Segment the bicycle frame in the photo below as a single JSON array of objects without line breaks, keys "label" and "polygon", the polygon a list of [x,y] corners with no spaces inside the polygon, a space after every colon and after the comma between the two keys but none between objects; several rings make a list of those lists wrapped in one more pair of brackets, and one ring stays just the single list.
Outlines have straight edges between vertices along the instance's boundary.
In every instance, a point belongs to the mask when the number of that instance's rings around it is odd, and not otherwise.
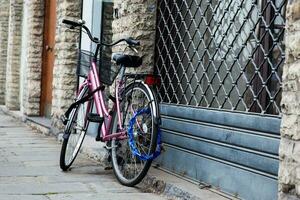
[{"label": "bicycle frame", "polygon": [[[119,74],[116,74],[117,70],[111,69],[113,76],[105,72],[98,74],[105,70],[109,70],[109,66],[102,65],[103,69],[97,67],[101,67],[103,55],[101,51],[98,55],[101,46],[112,47],[121,42],[126,42],[129,48],[138,53],[134,46],[139,46],[140,42],[130,37],[119,40],[110,44],[103,43],[98,38],[94,38],[83,20],[73,21],[64,19],[63,23],[69,25],[72,30],[77,27],[84,28],[89,37],[97,46],[95,53],[88,52],[87,54],[80,52],[79,57],[79,62],[77,68],[77,76],[86,78],[79,86],[75,100],[61,117],[62,122],[65,126],[63,141],[60,157],[60,167],[63,171],[67,171],[70,167],[78,154],[87,131],[89,122],[95,122],[99,124],[96,140],[104,142],[111,141],[111,143],[105,144],[107,150],[111,151],[111,160],[115,175],[120,183],[127,186],[133,186],[139,183],[145,176],[151,164],[152,160],[160,154],[161,146],[159,123],[160,123],[158,103],[151,85],[156,83],[156,79],[150,77],[145,74],[125,74],[125,67],[131,67],[136,68],[142,65],[142,57],[130,55],[124,55],[116,54],[112,55],[112,60],[120,64]],[[111,85],[116,76],[114,75],[119,75],[115,87],[115,97],[110,96],[109,98],[114,103],[111,109],[106,98],[105,84]],[[119,147],[124,145],[115,140],[124,140],[128,139],[127,143],[126,152],[118,151]],[[94,104],[97,112],[93,113]],[[124,168],[124,163],[130,167]]]},{"label": "bicycle frame", "polygon": [[[127,137],[126,132],[123,128],[122,124],[120,106],[119,98],[119,94],[120,88],[124,87],[124,80],[123,80],[125,68],[121,66],[121,78],[117,81],[115,93],[116,101],[114,104],[112,109],[117,111],[118,123],[119,129],[117,129],[121,131],[114,133],[110,134],[113,117],[110,115],[106,104],[105,103],[103,94],[103,90],[100,90],[94,93],[93,95],[97,113],[98,114],[105,119],[104,120],[101,129],[98,130],[99,131],[101,130],[102,140],[103,142],[108,141],[109,141],[114,138],[119,139],[126,139]],[[90,91],[94,91],[101,86],[101,82],[100,82],[96,65],[97,64],[93,61],[91,64],[91,69],[88,76],[83,83],[79,86],[79,91],[78,89],[79,93],[83,88],[88,87]],[[88,107],[90,106],[89,104]]]},{"label": "bicycle frame", "polygon": [[[101,47],[104,46],[111,47],[121,42],[126,41],[128,45],[139,45],[139,42],[134,40],[131,38],[121,39],[113,43],[109,44],[102,43],[99,39],[93,37],[89,29],[81,22],[76,22],[68,20],[63,20],[63,23],[70,25],[74,28],[75,27],[79,26],[85,30],[92,42],[93,42],[97,45],[93,60],[91,63],[91,68],[87,77],[83,83],[79,86],[78,95],[84,88],[88,87],[90,92],[90,93],[87,97],[80,99],[76,102],[70,106],[70,107],[62,118],[63,123],[66,125],[68,117],[72,110],[79,104],[88,101],[90,97],[94,96],[94,101],[96,108],[97,113],[100,117],[104,119],[103,123],[101,127],[98,131],[101,131],[101,138],[102,142],[109,141],[114,138],[119,139],[127,139],[127,131],[123,127],[122,123],[120,106],[119,97],[119,93],[120,89],[124,88],[125,83],[124,79],[125,75],[125,67],[121,65],[121,78],[117,81],[115,93],[115,101],[112,109],[117,112],[118,122],[118,133],[111,133],[111,128],[113,118],[108,111],[108,107],[105,103],[103,93],[104,88],[101,83],[101,80],[99,80],[98,72],[96,67],[97,57]],[[87,124],[87,117],[85,117],[85,124]],[[93,106],[89,103],[87,108]],[[69,133],[63,137],[69,137]]]}]

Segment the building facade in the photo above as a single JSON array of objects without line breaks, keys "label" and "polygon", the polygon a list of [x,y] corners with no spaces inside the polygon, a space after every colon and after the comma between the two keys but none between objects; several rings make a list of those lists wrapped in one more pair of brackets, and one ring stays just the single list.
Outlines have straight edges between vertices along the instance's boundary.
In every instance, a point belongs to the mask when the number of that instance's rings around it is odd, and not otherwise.
[{"label": "building facade", "polygon": [[[300,30],[300,1],[272,0],[223,1],[219,0],[208,1],[192,0],[179,1],[163,0],[113,0],[78,0],[74,1],[62,0],[0,0],[0,103],[11,110],[19,110],[25,118],[40,117],[51,122],[51,132],[56,135],[63,127],[60,121],[60,117],[72,102],[79,79],[75,75],[78,49],[91,51],[94,47],[85,35],[75,31],[71,31],[61,24],[62,19],[84,19],[94,35],[106,42],[110,42],[123,37],[131,36],[141,41],[140,53],[145,56],[143,65],[140,70],[158,74],[161,78],[161,84],[155,87],[161,104],[162,124],[162,137],[165,150],[156,162],[163,169],[187,178],[201,184],[209,185],[222,191],[244,199],[296,199],[300,197],[300,159],[299,155],[300,137],[300,109],[299,105],[300,91],[300,66],[299,62]],[[112,49],[105,50],[107,54],[123,50],[124,46],[119,46]],[[96,133],[91,129],[91,135]]]}]

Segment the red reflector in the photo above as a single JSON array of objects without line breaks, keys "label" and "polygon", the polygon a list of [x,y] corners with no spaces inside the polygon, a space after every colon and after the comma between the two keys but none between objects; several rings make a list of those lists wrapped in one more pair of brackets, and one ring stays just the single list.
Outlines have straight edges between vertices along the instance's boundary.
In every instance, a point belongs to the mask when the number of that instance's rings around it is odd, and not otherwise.
[{"label": "red reflector", "polygon": [[147,75],[144,81],[147,85],[160,85],[160,78],[158,76],[152,75]]}]

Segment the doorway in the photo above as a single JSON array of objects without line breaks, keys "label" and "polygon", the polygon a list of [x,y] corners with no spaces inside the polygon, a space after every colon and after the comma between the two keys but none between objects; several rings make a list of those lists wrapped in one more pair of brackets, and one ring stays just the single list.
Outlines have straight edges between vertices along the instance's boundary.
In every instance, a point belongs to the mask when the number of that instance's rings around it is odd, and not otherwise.
[{"label": "doorway", "polygon": [[45,0],[45,10],[44,33],[44,38],[43,59],[42,68],[41,95],[40,112],[41,116],[43,116],[49,118],[51,117],[52,99],[52,91],[53,71],[55,56],[54,47],[55,43],[56,21],[56,1],[49,0]]}]

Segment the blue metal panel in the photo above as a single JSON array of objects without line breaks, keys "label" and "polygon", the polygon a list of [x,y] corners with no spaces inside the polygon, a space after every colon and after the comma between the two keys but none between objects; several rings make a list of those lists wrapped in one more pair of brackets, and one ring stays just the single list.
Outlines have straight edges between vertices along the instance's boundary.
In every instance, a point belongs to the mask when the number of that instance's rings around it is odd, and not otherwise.
[{"label": "blue metal panel", "polygon": [[258,136],[256,132],[252,132],[245,130],[229,129],[223,126],[219,127],[216,127],[211,124],[197,124],[197,122],[193,121],[188,122],[179,120],[179,119],[162,118],[162,127],[167,130],[171,130],[183,133],[187,135],[193,136],[220,142],[227,144],[231,144],[237,146],[251,149],[275,155],[278,155],[279,143],[279,138],[269,137],[268,138],[267,134],[263,135],[259,135]]},{"label": "blue metal panel", "polygon": [[237,113],[225,111],[212,110],[208,109],[202,109],[190,107],[187,107],[172,105],[161,104],[161,114],[164,115],[176,117],[180,118],[184,117],[185,119],[189,119],[215,124],[227,126],[231,127],[235,127],[258,131],[271,133],[273,134],[280,135],[280,127],[281,119],[277,118],[246,113]]},{"label": "blue metal panel", "polygon": [[194,152],[209,156],[213,158],[217,158],[226,161],[231,162],[238,165],[247,167],[249,170],[253,169],[272,174],[273,175],[277,175],[278,171],[278,161],[277,156],[273,157],[268,157],[268,155],[260,154],[257,152],[251,152],[241,149],[237,149],[232,146],[223,146],[219,144],[215,144],[210,142],[187,137],[184,137],[184,135],[179,135],[165,131],[163,131],[163,136],[162,138],[165,143],[180,147]]},{"label": "blue metal panel", "polygon": [[169,170],[174,171],[184,176],[191,177],[196,180],[210,184],[218,188],[223,191],[236,195],[244,199],[259,200],[273,200],[277,199],[277,180],[269,177],[258,174],[220,162],[203,157],[186,151],[182,149],[175,148],[170,146],[165,146],[166,152],[159,157],[157,162],[165,168]]},{"label": "blue metal panel", "polygon": [[281,120],[277,117],[263,116],[257,115],[205,109],[163,104],[161,105],[162,121],[162,141],[167,149],[157,161],[162,167],[192,179],[210,184],[226,192],[237,195],[244,199],[277,199],[277,178],[279,162],[278,159],[278,154],[280,135],[280,124]]}]

